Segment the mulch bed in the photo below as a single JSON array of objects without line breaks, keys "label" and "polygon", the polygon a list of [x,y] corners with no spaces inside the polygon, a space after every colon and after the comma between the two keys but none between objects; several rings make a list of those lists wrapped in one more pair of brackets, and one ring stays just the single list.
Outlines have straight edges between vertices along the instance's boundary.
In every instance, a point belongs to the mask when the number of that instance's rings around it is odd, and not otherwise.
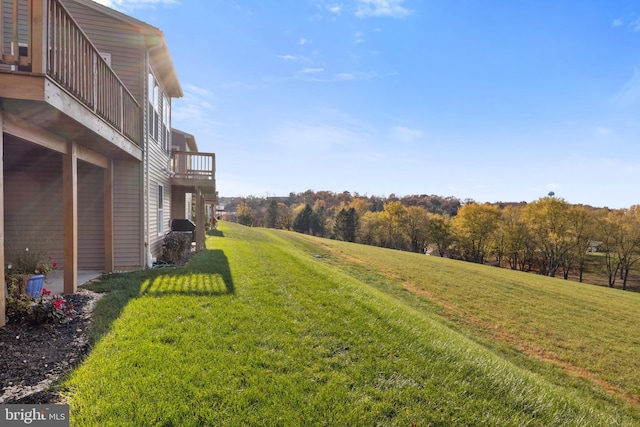
[{"label": "mulch bed", "polygon": [[[102,295],[79,287],[77,293],[63,297],[67,302],[72,303],[77,313],[69,323],[33,325],[25,323],[11,322],[0,328],[0,404],[41,404],[64,403],[64,398],[49,388],[50,384],[79,364],[89,352],[88,331],[91,324],[93,308],[95,304]],[[184,266],[196,253],[190,251],[176,263],[166,266],[173,267]]]},{"label": "mulch bed", "polygon": [[49,385],[80,362],[89,350],[87,331],[90,326],[93,307],[101,295],[81,288],[76,294],[64,296],[66,300],[73,305],[77,313],[68,324],[47,324],[35,325],[11,321],[0,329],[0,403],[41,404],[60,403],[64,400],[54,391],[49,389]]}]

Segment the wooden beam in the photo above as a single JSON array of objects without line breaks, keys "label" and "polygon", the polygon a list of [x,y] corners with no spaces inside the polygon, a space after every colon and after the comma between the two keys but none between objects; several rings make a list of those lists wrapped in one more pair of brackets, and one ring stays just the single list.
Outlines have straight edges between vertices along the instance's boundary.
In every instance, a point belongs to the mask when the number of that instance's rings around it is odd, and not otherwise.
[{"label": "wooden beam", "polygon": [[77,145],[77,153],[78,159],[99,167],[105,169],[110,168],[110,162],[108,158],[90,149],[83,146]]},{"label": "wooden beam", "polygon": [[205,239],[205,226],[204,203],[204,194],[201,188],[198,187],[196,193],[196,251],[202,250],[206,248]]},{"label": "wooden beam", "polygon": [[2,282],[0,285],[0,328],[6,324],[5,289],[4,282],[5,284],[4,267],[5,263],[4,254],[4,183],[3,179],[4,173],[4,163],[3,124],[3,113],[0,109],[0,264],[2,267]]},{"label": "wooden beam", "polygon": [[67,154],[63,156],[63,195],[64,229],[64,294],[71,294],[77,292],[78,244],[78,200],[77,183],[78,179],[77,156],[77,146],[75,142],[69,142],[68,147]]},{"label": "wooden beam", "polygon": [[36,0],[32,2],[31,42],[29,46],[32,65],[32,72],[46,74],[46,61],[48,50],[47,34],[46,30],[47,22],[47,6],[48,2],[45,0]]},{"label": "wooden beam", "polygon": [[0,98],[5,98],[36,101],[45,101],[45,89],[44,91],[46,77],[34,74],[14,74],[2,73],[2,80],[3,84],[0,87]]},{"label": "wooden beam", "polygon": [[105,257],[104,264],[105,272],[110,273],[115,271],[114,256],[114,198],[113,194],[114,182],[114,161],[110,159],[109,165],[104,172],[104,253]]},{"label": "wooden beam", "polygon": [[5,113],[4,132],[27,141],[34,143],[46,148],[66,155],[68,147],[68,141],[34,124],[28,122],[12,114]]}]

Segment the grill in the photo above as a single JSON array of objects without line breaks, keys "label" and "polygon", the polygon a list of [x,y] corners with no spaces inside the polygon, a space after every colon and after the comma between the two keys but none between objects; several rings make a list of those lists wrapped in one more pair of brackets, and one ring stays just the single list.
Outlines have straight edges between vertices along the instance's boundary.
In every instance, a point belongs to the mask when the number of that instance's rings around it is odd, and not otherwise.
[{"label": "grill", "polygon": [[191,242],[194,242],[196,225],[191,221],[187,219],[173,219],[171,223],[171,232],[178,232],[182,233],[186,235],[190,238]]}]

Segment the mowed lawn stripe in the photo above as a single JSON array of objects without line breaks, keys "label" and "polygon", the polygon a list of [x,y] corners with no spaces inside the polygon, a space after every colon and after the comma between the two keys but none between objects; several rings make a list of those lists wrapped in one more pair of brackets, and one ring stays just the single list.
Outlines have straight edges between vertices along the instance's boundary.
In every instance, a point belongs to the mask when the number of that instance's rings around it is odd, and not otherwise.
[{"label": "mowed lawn stripe", "polygon": [[286,234],[222,223],[219,235],[208,239],[209,250],[200,253],[183,269],[113,277],[96,286],[99,290],[113,289],[99,304],[119,304],[119,308],[99,308],[112,317],[88,358],[63,384],[72,409],[72,425],[412,425],[598,425],[633,425],[635,421],[619,410],[566,388],[556,386],[505,361],[445,325],[434,312],[412,308],[329,263],[315,252],[314,244],[291,244]]}]

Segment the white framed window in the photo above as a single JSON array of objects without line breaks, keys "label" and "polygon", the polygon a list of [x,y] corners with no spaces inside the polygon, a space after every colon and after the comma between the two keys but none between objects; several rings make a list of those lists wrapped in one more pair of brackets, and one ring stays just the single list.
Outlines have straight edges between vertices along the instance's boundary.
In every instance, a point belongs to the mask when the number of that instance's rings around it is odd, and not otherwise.
[{"label": "white framed window", "polygon": [[164,187],[162,184],[158,184],[157,195],[157,218],[158,236],[160,237],[164,235],[164,211],[163,207],[164,201]]},{"label": "white framed window", "polygon": [[171,130],[170,121],[170,116],[171,106],[169,98],[165,94],[162,97],[162,129],[160,138],[162,138],[162,146],[164,150],[168,153],[170,152],[170,128]]},{"label": "white framed window", "polygon": [[159,142],[160,140],[159,130],[160,108],[161,95],[159,86],[157,81],[152,73],[148,73],[148,134],[155,140]]}]

